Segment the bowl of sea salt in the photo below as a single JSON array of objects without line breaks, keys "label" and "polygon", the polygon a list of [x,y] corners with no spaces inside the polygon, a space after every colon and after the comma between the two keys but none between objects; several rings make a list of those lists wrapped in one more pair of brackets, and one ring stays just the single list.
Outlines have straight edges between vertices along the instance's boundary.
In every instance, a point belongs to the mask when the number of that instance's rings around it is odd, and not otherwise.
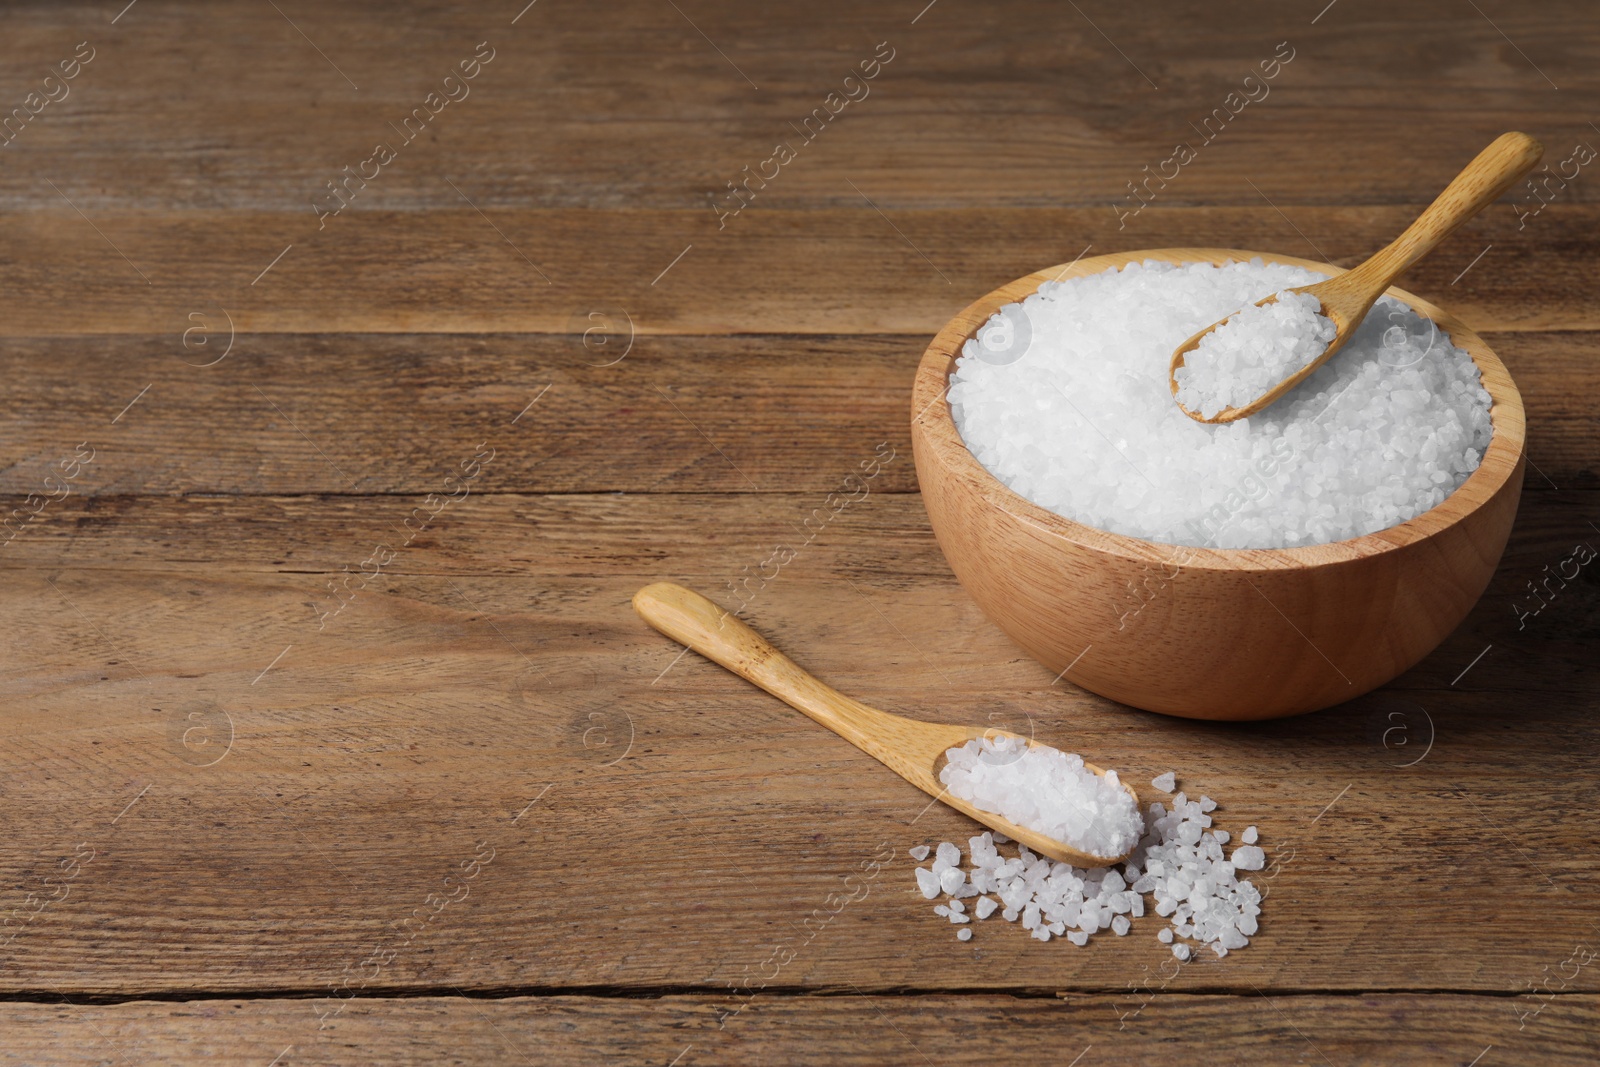
[{"label": "bowl of sea salt", "polygon": [[1198,424],[1175,405],[1166,373],[1172,350],[1192,333],[1265,296],[1340,273],[1337,267],[1292,257],[1225,249],[1162,249],[1093,257],[1026,276],[974,302],[939,331],[921,361],[914,386],[912,432],[917,470],[931,525],[956,576],[989,617],[1045,667],[1096,693],[1144,709],[1200,719],[1261,719],[1308,712],[1359,697],[1421,661],[1465,617],[1485,589],[1509,538],[1523,476],[1524,415],[1520,395],[1502,363],[1473,331],[1436,306],[1392,287],[1341,351],[1272,407],[1230,425]]}]

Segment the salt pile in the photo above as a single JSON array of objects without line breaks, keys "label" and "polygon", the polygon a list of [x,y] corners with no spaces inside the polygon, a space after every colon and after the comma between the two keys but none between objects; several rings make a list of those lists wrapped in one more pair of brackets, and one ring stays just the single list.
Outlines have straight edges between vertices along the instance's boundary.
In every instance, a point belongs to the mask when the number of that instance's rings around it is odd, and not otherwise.
[{"label": "salt pile", "polygon": [[1106,530],[1167,543],[1222,548],[1275,548],[1342,540],[1391,527],[1439,504],[1475,470],[1490,439],[1489,397],[1470,358],[1430,323],[1393,299],[1382,297],[1338,354],[1278,402],[1254,417],[1223,425],[1203,425],[1182,414],[1169,390],[1168,371],[1172,350],[1200,329],[1271,293],[1324,279],[1308,269],[1253,261],[1226,265],[1146,263],[1044,286],[992,318],[958,358],[948,395],[957,428],[978,461],[1015,492],[1065,517]]},{"label": "salt pile", "polygon": [[1112,858],[1124,855],[1137,842],[1144,829],[1136,803],[1120,783],[1116,771],[1107,771],[1103,777],[1087,769],[1081,757],[1042,745],[1030,746],[1024,739],[1002,735],[992,739],[980,737],[948,751],[939,779],[952,795],[1091,856]]},{"label": "salt pile", "polygon": [[[1160,802],[1150,805],[1142,839],[1130,858],[1118,866],[1082,870],[1038,856],[1020,844],[1014,857],[1003,856],[995,846],[1006,838],[986,832],[968,840],[970,868],[962,868],[960,848],[949,842],[939,844],[932,867],[916,869],[917,882],[926,900],[943,894],[948,900],[933,907],[936,914],[961,927],[957,937],[970,941],[972,920],[984,921],[998,911],[1006,922],[1018,922],[1040,942],[1062,937],[1080,946],[1105,929],[1123,937],[1146,911],[1146,894],[1152,898],[1154,914],[1169,920],[1156,936],[1181,961],[1190,959],[1190,942],[1209,946],[1219,958],[1245,946],[1257,930],[1262,895],[1250,881],[1237,879],[1237,871],[1262,869],[1263,851],[1250,843],[1236,848],[1230,859],[1222,849],[1229,835],[1210,826],[1216,803],[1206,796],[1194,802],[1179,792],[1169,812]],[[1255,840],[1254,826],[1242,836]]]},{"label": "salt pile", "polygon": [[1210,419],[1225,408],[1240,408],[1258,399],[1284,380],[1306,367],[1325,351],[1338,332],[1332,320],[1321,314],[1321,303],[1314,295],[1281,291],[1271,304],[1246,306],[1202,338],[1173,375],[1178,387],[1176,398],[1184,408]]}]

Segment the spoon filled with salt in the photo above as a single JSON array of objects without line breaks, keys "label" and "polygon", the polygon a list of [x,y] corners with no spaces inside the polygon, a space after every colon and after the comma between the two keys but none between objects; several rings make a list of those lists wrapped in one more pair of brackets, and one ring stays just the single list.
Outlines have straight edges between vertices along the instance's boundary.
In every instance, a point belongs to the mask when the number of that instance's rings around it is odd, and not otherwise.
[{"label": "spoon filled with salt", "polygon": [[938,800],[1043,855],[1083,868],[1103,867],[1127,859],[1145,831],[1137,795],[1117,774],[1083,762],[1079,757],[1004,731],[922,722],[881,711],[847,697],[807,673],[739,619],[701,595],[671,583],[655,583],[640,590],[632,600],[637,613],[653,627],[782,700],[860,748]]},{"label": "spoon filled with salt", "polygon": [[1196,333],[1175,350],[1169,368],[1169,386],[1181,411],[1202,423],[1227,423],[1255,414],[1282,397],[1333,356],[1361,324],[1368,311],[1394,279],[1438,245],[1444,238],[1495,200],[1537,163],[1543,153],[1541,143],[1520,132],[1507,132],[1486,147],[1399,237],[1356,267],[1319,283],[1275,293]]}]

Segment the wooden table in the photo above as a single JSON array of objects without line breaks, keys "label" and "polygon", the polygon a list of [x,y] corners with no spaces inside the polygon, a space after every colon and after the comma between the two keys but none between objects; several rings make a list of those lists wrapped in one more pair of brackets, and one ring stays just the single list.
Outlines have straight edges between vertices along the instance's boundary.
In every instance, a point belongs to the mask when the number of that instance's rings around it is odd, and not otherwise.
[{"label": "wooden table", "polygon": [[[0,1064],[703,1063],[1592,1063],[1600,1053],[1600,849],[1594,830],[1599,564],[1530,593],[1600,535],[1595,170],[1507,198],[1402,281],[1480,329],[1514,373],[1528,406],[1530,472],[1511,546],[1480,607],[1433,655],[1379,694],[1305,718],[1243,727],[1178,721],[1128,709],[1053,679],[984,619],[952,576],[928,528],[908,448],[909,387],[920,350],[949,315],[997,284],[1083,253],[1178,245],[1255,247],[1350,264],[1388,239],[1495,133],[1518,127],[1544,140],[1553,175],[1578,145],[1600,146],[1600,35],[1591,3],[1455,0],[1130,5],[1014,2],[740,4],[714,0],[408,6],[119,1],[8,8],[0,38],[8,143],[0,152],[0,271],[4,364],[5,609]],[[914,889],[908,846],[969,836],[972,826],[789,709],[642,626],[627,601],[648,580],[676,579],[732,604],[742,580],[750,620],[819,675],[869,703],[943,722],[1023,722],[1143,781],[1165,770],[1221,802],[1219,826],[1259,825],[1272,863],[1261,933],[1246,950],[1173,971],[1151,919],[1080,949],[992,921],[963,944]],[[804,524],[873,455],[889,457],[863,499]],[[1196,153],[1171,179],[1130,192],[1183,141]]]}]

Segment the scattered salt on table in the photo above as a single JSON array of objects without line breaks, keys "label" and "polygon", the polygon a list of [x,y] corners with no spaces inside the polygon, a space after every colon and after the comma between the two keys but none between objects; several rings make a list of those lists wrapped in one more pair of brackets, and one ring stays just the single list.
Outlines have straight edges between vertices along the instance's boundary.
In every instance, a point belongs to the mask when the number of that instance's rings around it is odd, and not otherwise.
[{"label": "scattered salt on table", "polygon": [[1262,849],[1254,845],[1241,845],[1233,851],[1231,860],[1236,869],[1252,871],[1260,870],[1264,864],[1264,853]]},{"label": "scattered salt on table", "polygon": [[[1170,808],[1155,802],[1140,819],[1142,834],[1134,851],[1118,866],[1083,870],[1039,856],[1019,844],[1013,857],[1000,854],[996,835],[987,832],[968,839],[969,870],[961,868],[961,848],[950,842],[941,843],[932,869],[917,868],[917,882],[925,897],[936,895],[945,880],[960,880],[960,897],[976,897],[971,916],[955,892],[935,911],[966,931],[971,918],[984,919],[999,911],[1006,922],[1017,922],[1040,942],[1063,937],[1081,947],[1095,934],[1108,929],[1122,937],[1131,930],[1132,921],[1145,915],[1145,895],[1153,897],[1155,913],[1168,920],[1156,936],[1181,962],[1190,959],[1191,947],[1176,938],[1208,946],[1220,957],[1245,946],[1258,929],[1262,893],[1239,872],[1261,869],[1265,853],[1256,845],[1239,845],[1228,859],[1222,847],[1230,835],[1210,828],[1214,800],[1191,800],[1181,791],[1172,798]],[[1253,825],[1241,837],[1256,838]]]}]

